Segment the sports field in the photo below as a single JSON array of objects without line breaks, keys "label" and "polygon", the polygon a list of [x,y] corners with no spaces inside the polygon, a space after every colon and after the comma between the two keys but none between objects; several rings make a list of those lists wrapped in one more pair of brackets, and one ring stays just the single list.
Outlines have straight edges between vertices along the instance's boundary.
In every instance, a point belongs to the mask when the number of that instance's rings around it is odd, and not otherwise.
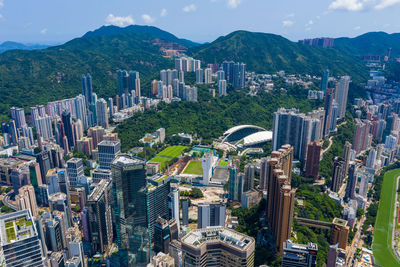
[{"label": "sports field", "polygon": [[396,190],[396,181],[398,176],[400,176],[400,169],[396,169],[388,172],[384,175],[384,179],[381,193],[379,207],[375,226],[372,246],[374,258],[376,264],[384,267],[388,266],[400,266],[400,260],[396,256],[393,251],[392,246],[392,238],[393,224]]},{"label": "sports field", "polygon": [[188,148],[189,147],[183,146],[170,146],[165,149],[159,153],[152,159],[148,162],[155,162],[160,163],[160,166],[163,171],[167,167],[167,163],[169,165],[179,156],[184,152],[184,150]]},{"label": "sports field", "polygon": [[190,161],[190,162],[186,168],[185,169],[183,173],[186,174],[191,174],[202,175],[203,173],[202,162],[200,161]]},{"label": "sports field", "polygon": [[181,155],[184,151],[184,150],[188,148],[189,147],[183,146],[172,146],[168,147],[156,155],[159,156],[165,156],[173,158],[175,158]]}]

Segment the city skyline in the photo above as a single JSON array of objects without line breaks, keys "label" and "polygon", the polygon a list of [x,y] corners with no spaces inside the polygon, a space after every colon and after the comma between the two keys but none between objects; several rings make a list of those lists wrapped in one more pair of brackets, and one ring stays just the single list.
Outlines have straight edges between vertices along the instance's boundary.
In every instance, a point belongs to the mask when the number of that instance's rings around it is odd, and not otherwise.
[{"label": "city skyline", "polygon": [[[0,33],[2,37],[0,42],[9,41],[14,41],[26,43],[62,43],[105,25],[114,25],[123,27],[134,24],[155,26],[172,33],[181,38],[189,39],[200,43],[211,42],[220,36],[228,34],[236,30],[245,30],[278,34],[293,41],[306,38],[325,37],[354,37],[370,31],[400,32],[400,24],[393,23],[400,9],[400,0],[332,0],[300,2],[296,3],[282,2],[273,4],[265,1],[257,0],[209,0],[175,1],[167,3],[156,0],[145,2],[121,0],[110,2],[103,1],[99,3],[92,0],[78,3],[78,1],[58,2],[43,0],[39,2],[0,0]],[[215,26],[220,19],[226,21]],[[96,4],[96,9],[91,8]],[[22,4],[25,8],[21,9]]]}]

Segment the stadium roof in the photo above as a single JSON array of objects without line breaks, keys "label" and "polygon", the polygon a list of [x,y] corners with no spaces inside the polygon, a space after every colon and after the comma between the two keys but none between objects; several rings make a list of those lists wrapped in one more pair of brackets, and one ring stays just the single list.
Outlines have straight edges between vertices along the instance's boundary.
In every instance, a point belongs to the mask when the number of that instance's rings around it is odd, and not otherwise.
[{"label": "stadium roof", "polygon": [[256,129],[265,130],[264,128],[258,126],[252,125],[237,125],[239,126],[235,126],[227,130],[224,134],[224,136],[226,136],[243,129],[248,128],[252,128]]},{"label": "stadium roof", "polygon": [[273,135],[272,131],[260,131],[244,137],[244,146],[250,146],[266,142],[272,140],[272,135]]}]

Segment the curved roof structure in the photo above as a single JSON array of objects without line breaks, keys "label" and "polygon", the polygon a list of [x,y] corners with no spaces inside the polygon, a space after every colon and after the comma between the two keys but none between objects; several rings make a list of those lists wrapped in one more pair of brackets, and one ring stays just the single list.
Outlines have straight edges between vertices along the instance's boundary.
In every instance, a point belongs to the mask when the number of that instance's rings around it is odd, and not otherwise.
[{"label": "curved roof structure", "polygon": [[243,139],[245,137],[260,131],[265,131],[265,129],[261,127],[253,125],[240,125],[231,128],[224,133],[224,134],[223,142],[236,142]]},{"label": "curved roof structure", "polygon": [[246,147],[255,145],[267,142],[272,140],[273,132],[271,131],[260,131],[247,136],[243,138],[244,144],[242,144]]},{"label": "curved roof structure", "polygon": [[263,128],[258,126],[252,125],[237,125],[239,126],[235,126],[227,130],[224,134],[224,136],[226,136],[238,131],[241,130],[248,128],[258,129],[261,130],[266,130]]}]

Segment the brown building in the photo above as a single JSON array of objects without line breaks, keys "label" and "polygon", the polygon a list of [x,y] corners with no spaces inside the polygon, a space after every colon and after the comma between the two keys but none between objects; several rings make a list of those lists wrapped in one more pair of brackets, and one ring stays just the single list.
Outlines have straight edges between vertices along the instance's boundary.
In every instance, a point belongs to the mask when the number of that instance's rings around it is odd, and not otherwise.
[{"label": "brown building", "polygon": [[284,145],[277,151],[272,152],[271,158],[267,160],[266,175],[266,179],[268,184],[267,217],[269,223],[274,237],[276,241],[276,247],[278,255],[281,255],[283,250],[283,243],[290,238],[293,218],[295,189],[291,188],[293,149],[290,145]]},{"label": "brown building", "polygon": [[[211,227],[194,230],[182,238],[180,244],[180,248],[183,255],[183,266],[192,266],[203,267],[210,266],[233,267],[250,267],[254,266],[255,241],[253,238],[230,229],[219,226],[220,227]],[[174,245],[177,249],[179,246]]]},{"label": "brown building", "polygon": [[30,185],[26,185],[19,188],[19,194],[15,196],[15,200],[18,208],[18,210],[22,210],[29,209],[31,212],[32,216],[36,216],[38,215],[38,211],[36,199],[34,189],[34,187]]},{"label": "brown building", "polygon": [[319,174],[318,174],[320,158],[321,148],[321,143],[317,142],[310,142],[308,145],[307,149],[306,166],[306,171],[305,173],[306,177],[311,177],[315,179],[318,179]]},{"label": "brown building", "polygon": [[339,218],[335,218],[332,223],[332,226],[330,238],[330,244],[334,244],[332,245],[338,244],[338,247],[342,249],[346,249],[348,238],[349,231],[350,229],[348,225],[347,227],[347,221]]}]

